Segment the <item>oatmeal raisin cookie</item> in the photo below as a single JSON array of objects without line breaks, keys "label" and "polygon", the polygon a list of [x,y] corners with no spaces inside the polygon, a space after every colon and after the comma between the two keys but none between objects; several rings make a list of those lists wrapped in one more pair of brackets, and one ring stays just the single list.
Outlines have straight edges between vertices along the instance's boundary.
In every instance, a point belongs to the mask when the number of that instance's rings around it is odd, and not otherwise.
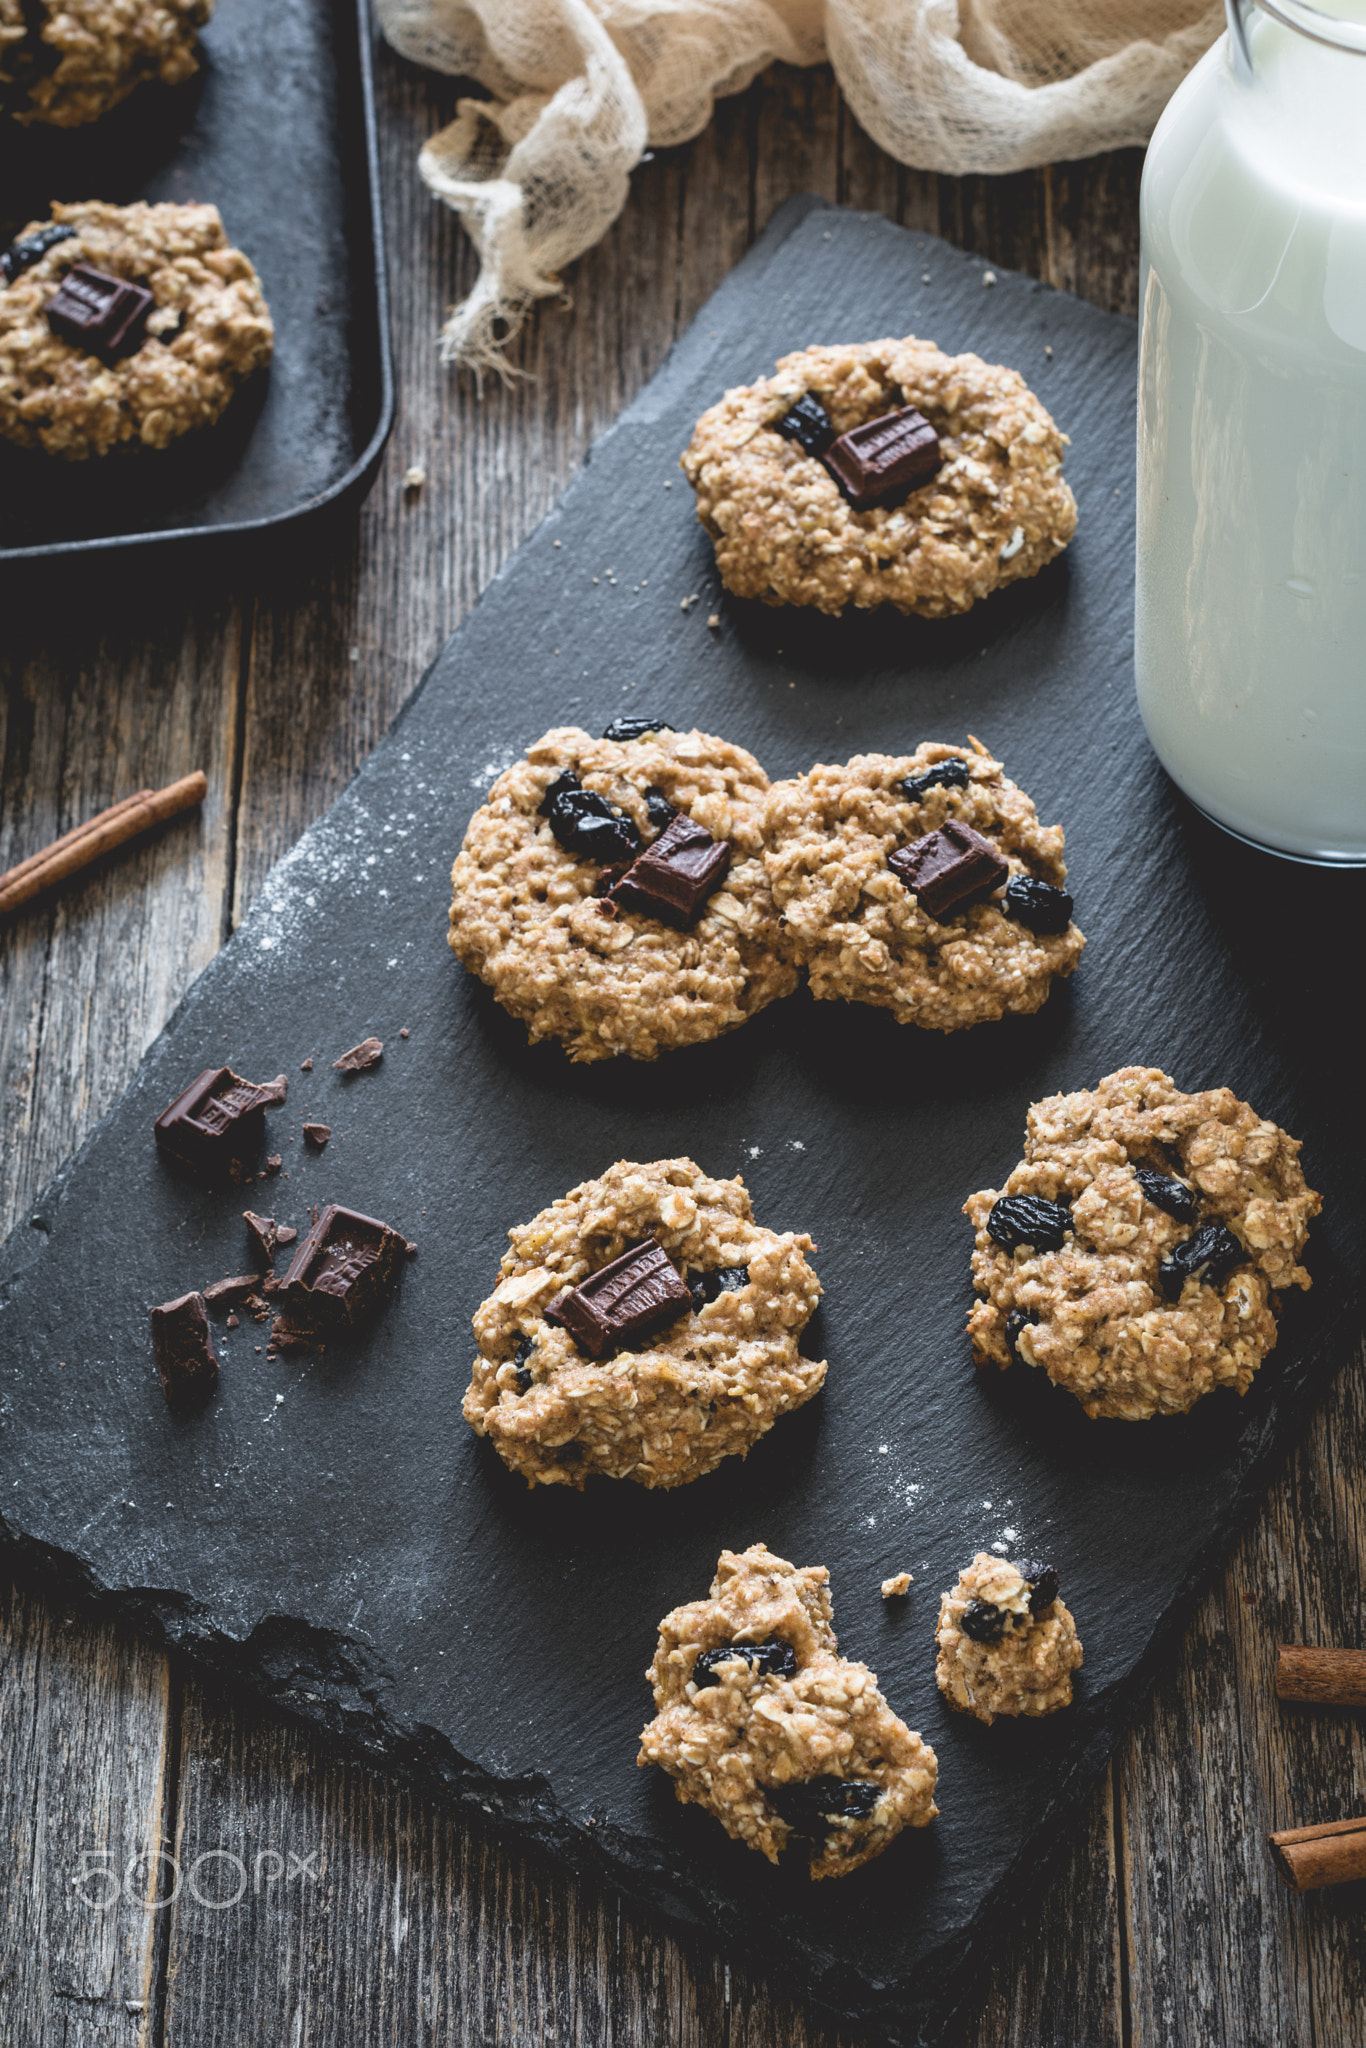
[{"label": "oatmeal raisin cookie", "polygon": [[[800,1356],[798,1342],[822,1291],[806,1255],[817,1249],[807,1234],[772,1232],[753,1221],[751,1198],[740,1179],[713,1180],[687,1157],[642,1164],[620,1161],[599,1178],[581,1184],[525,1225],[513,1228],[497,1287],[472,1319],[479,1348],[462,1411],[476,1433],[489,1436],[503,1462],[533,1483],[581,1486],[594,1472],[659,1488],[683,1484],[711,1471],[726,1455],[744,1455],[780,1416],[812,1399],[824,1382],[827,1365]],[[651,1238],[662,1249],[693,1298],[646,1338],[591,1357],[565,1326],[547,1319],[567,1291]]]},{"label": "oatmeal raisin cookie", "polygon": [[1050,1568],[1025,1559],[1017,1564],[981,1551],[942,1598],[937,1633],[936,1681],[950,1706],[990,1725],[1000,1716],[1043,1716],[1072,1704],[1072,1672],[1082,1665],[1083,1653],[1071,1613],[1058,1596],[1058,1575]]},{"label": "oatmeal raisin cookie", "polygon": [[1311,1282],[1298,1260],[1321,1198],[1307,1186],[1298,1159],[1301,1144],[1223,1087],[1187,1094],[1157,1069],[1128,1066],[1088,1089],[1036,1102],[1028,1112],[1025,1156],[1001,1189],[977,1192],[964,1205],[977,1233],[971,1267],[979,1296],[967,1323],[976,1361],[1006,1368],[1018,1357],[1076,1395],[1089,1415],[1133,1420],[1183,1412],[1218,1386],[1245,1394],[1260,1363],[1275,1344],[1279,1291]]},{"label": "oatmeal raisin cookie", "polygon": [[[211,205],[54,203],[51,223],[31,222],[10,247],[11,281],[0,280],[0,437],[74,461],[133,448],[163,450],[176,438],[217,421],[241,383],[271,358],[274,327],[249,258],[229,245],[217,208]],[[154,304],[146,323],[146,338],[134,352],[109,363],[51,332],[45,310],[65,274],[77,262],[151,291]],[[29,239],[48,244],[33,262],[24,260]],[[54,225],[74,231],[56,240],[48,232]]]},{"label": "oatmeal raisin cookie", "polygon": [[816,1879],[846,1874],[881,1853],[905,1826],[924,1827],[935,1817],[935,1753],[892,1712],[867,1666],[839,1657],[825,1567],[796,1568],[758,1543],[741,1553],[722,1552],[709,1597],[677,1608],[664,1618],[649,1677],[658,1712],[642,1733],[639,1765],[659,1765],[673,1777],[679,1802],[701,1804],[718,1818],[730,1836],[762,1851],[773,1862],[796,1838]]},{"label": "oatmeal raisin cookie", "polygon": [[[698,517],[712,539],[722,580],[734,594],[776,604],[810,605],[829,613],[887,603],[931,618],[960,613],[1001,585],[1036,573],[1068,544],[1076,525],[1076,503],[1060,472],[1066,438],[1017,372],[965,354],[953,358],[914,336],[859,344],[807,348],[782,358],[773,376],[730,391],[700,418],[681,465],[697,494]],[[854,511],[820,458],[776,431],[776,423],[807,392],[820,401],[836,436],[907,405],[916,408],[936,430],[944,460],[937,476],[901,501]]]},{"label": "oatmeal raisin cookie", "polygon": [[[527,1024],[532,1038],[559,1037],[573,1060],[585,1062],[623,1055],[642,1060],[728,1032],[796,985],[796,970],[787,958],[762,856],[762,811],[769,780],[751,754],[723,739],[659,727],[627,740],[594,739],[576,726],[551,730],[497,781],[471,822],[453,869],[449,943],[466,966],[488,984],[503,1007]],[[730,845],[729,868],[694,920],[679,929],[648,910],[606,900],[605,892],[634,843],[650,846],[672,808]],[[624,845],[573,851],[557,837],[547,810],[567,777],[623,822]]]},{"label": "oatmeal raisin cookie", "polygon": [[0,0],[0,110],[23,122],[74,128],[98,119],[148,79],[174,86],[197,70],[197,31],[208,20],[214,0],[59,0]]},{"label": "oatmeal raisin cookie", "polygon": [[[775,903],[816,998],[862,1001],[892,1010],[899,1021],[945,1032],[1040,1008],[1056,978],[1073,972],[1086,940],[1070,919],[1061,827],[1040,825],[1033,802],[976,741],[960,748],[929,741],[908,756],[862,755],[841,766],[816,766],[807,774],[773,786],[766,807],[767,864]],[[889,856],[948,825],[964,824],[989,842],[1010,875],[984,899],[936,918],[889,865]]]}]

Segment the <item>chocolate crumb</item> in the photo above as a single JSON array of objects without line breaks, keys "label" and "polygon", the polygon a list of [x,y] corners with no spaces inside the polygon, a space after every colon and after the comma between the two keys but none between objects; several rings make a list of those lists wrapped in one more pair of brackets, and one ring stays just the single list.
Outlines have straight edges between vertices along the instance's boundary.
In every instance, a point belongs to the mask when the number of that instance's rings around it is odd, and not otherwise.
[{"label": "chocolate crumb", "polygon": [[410,1032],[408,1028],[404,1027],[400,1029],[399,1034],[400,1038],[405,1040],[409,1038]]},{"label": "chocolate crumb", "polygon": [[301,1063],[301,1071],[312,1071],[314,1062],[311,1057],[307,1057]]},{"label": "chocolate crumb", "polygon": [[265,1169],[265,1173],[272,1177],[280,1172],[282,1167],[282,1155],[278,1154],[268,1155]]},{"label": "chocolate crumb", "polygon": [[249,1210],[243,1213],[253,1253],[262,1267],[272,1266],[278,1235],[277,1226],[274,1219],[263,1217]]},{"label": "chocolate crumb", "polygon": [[240,1320],[234,1312],[230,1312],[226,1318],[225,1327],[229,1329],[237,1329],[240,1325]]},{"label": "chocolate crumb", "polygon": [[405,1241],[405,1246],[406,1254],[410,1257],[416,1256],[418,1252],[418,1245],[412,1241]]},{"label": "chocolate crumb", "polygon": [[295,1226],[277,1226],[276,1235],[277,1244],[284,1245],[294,1242],[298,1234]]},{"label": "chocolate crumb", "polygon": [[222,1279],[203,1289],[203,1298],[208,1306],[213,1307],[241,1302],[249,1297],[259,1284],[259,1274],[253,1273]]},{"label": "chocolate crumb", "polygon": [[311,1145],[319,1149],[325,1147],[331,1137],[331,1126],[319,1123],[305,1123],[302,1127],[305,1140]]},{"label": "chocolate crumb", "polygon": [[332,1062],[334,1069],[348,1074],[367,1070],[377,1064],[383,1054],[383,1042],[372,1035]]}]

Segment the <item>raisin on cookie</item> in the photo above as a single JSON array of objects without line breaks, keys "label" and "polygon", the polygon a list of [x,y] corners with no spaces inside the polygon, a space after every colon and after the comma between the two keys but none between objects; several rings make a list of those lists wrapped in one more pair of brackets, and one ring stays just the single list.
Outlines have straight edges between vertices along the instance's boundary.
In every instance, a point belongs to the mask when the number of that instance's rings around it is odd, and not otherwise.
[{"label": "raisin on cookie", "polygon": [[950,1706],[990,1726],[999,1716],[1043,1716],[1072,1704],[1072,1672],[1082,1665],[1083,1653],[1072,1615],[1058,1596],[1058,1574],[1049,1566],[1026,1559],[1016,1563],[980,1551],[942,1599],[937,1630],[936,1682]]},{"label": "raisin on cookie", "polygon": [[641,1060],[726,1033],[796,986],[763,861],[762,815],[769,780],[753,756],[722,738],[634,719],[616,722],[600,740],[575,727],[553,729],[497,781],[471,822],[453,869],[449,943],[460,959],[529,1030],[532,1039],[558,1037],[573,1060],[586,1062],[622,1055]]},{"label": "raisin on cookie", "polygon": [[1298,1159],[1301,1144],[1223,1087],[1187,1095],[1157,1069],[1128,1066],[1089,1089],[1036,1102],[1028,1112],[1024,1157],[1001,1189],[977,1192],[964,1205],[977,1233],[971,1268],[979,1296],[967,1321],[975,1360],[1005,1368],[1019,1358],[1076,1395],[1089,1416],[1135,1420],[1185,1412],[1217,1386],[1245,1394],[1259,1365],[1275,1343],[1280,1290],[1311,1285],[1299,1258],[1321,1199],[1306,1183]]},{"label": "raisin on cookie", "polygon": [[658,1712],[642,1733],[638,1765],[660,1765],[674,1780],[678,1801],[704,1805],[731,1835],[776,1862],[781,1851],[797,1843],[814,1879],[844,1875],[880,1854],[906,1826],[925,1827],[935,1816],[936,1759],[933,1751],[892,1712],[867,1666],[839,1657],[825,1567],[796,1568],[758,1543],[741,1553],[722,1552],[709,1597],[677,1608],[664,1618],[649,1677]]},{"label": "raisin on cookie", "polygon": [[0,0],[0,111],[25,124],[77,127],[98,119],[147,80],[176,85],[197,71],[197,31],[209,18],[213,0],[59,0]]},{"label": "raisin on cookie", "polygon": [[907,756],[868,754],[773,785],[765,810],[766,860],[774,899],[797,959],[807,969],[814,997],[871,1003],[891,1010],[899,1021],[945,1032],[1040,1008],[1056,978],[1073,972],[1086,941],[1071,919],[1061,827],[1040,825],[1033,803],[977,741],[961,748],[929,741]]},{"label": "raisin on cookie", "polygon": [[[242,383],[271,359],[274,330],[255,270],[246,256],[230,246],[216,206],[167,203],[118,206],[94,201],[53,205],[51,222],[30,222],[0,258],[0,438],[73,461],[133,449],[162,450],[183,435],[217,421]],[[123,331],[98,318],[101,304],[110,306]],[[134,318],[121,316],[120,298],[136,302]]]},{"label": "raisin on cookie", "polygon": [[479,1350],[463,1405],[465,1419],[528,1482],[582,1487],[591,1472],[663,1489],[707,1474],[728,1455],[744,1455],[780,1416],[810,1401],[825,1381],[826,1364],[801,1357],[797,1344],[822,1292],[807,1255],[817,1249],[807,1234],[773,1232],[754,1222],[750,1197],[741,1179],[713,1180],[688,1158],[645,1163],[619,1162],[599,1178],[581,1184],[510,1235],[497,1286],[472,1319]]},{"label": "raisin on cookie", "polygon": [[[781,358],[774,376],[731,390],[700,418],[682,461],[727,589],[772,604],[809,605],[830,613],[888,603],[932,618],[962,612],[1003,584],[1035,574],[1068,544],[1076,525],[1076,502],[1060,471],[1066,438],[1017,372],[968,354],[952,357],[914,336],[841,346],[812,347]],[[927,427],[937,447],[937,462],[920,460]],[[859,487],[871,471],[872,491]]]}]

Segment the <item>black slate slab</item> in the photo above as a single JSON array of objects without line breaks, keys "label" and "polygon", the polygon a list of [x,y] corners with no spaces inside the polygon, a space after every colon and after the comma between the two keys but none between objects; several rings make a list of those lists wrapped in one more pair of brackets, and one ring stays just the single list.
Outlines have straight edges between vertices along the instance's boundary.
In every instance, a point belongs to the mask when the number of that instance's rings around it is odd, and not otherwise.
[{"label": "black slate slab", "polygon": [[[631,1892],[766,1952],[831,2007],[902,2042],[942,2038],[963,1975],[1092,1778],[1170,1635],[1355,1330],[1362,1219],[1353,1027],[1335,993],[1337,948],[1361,920],[1360,879],[1277,865],[1222,839],[1177,800],[1148,752],[1133,705],[1130,653],[1134,327],[1040,287],[874,218],[798,203],[784,210],[439,658],[419,696],[340,802],[274,872],[246,924],[192,990],[111,1115],[0,1258],[0,1512],[13,1545],[122,1604],[283,1703],[616,1878]],[[855,751],[978,733],[1065,830],[1086,959],[1039,1016],[944,1039],[800,995],[726,1042],[647,1068],[572,1068],[552,1046],[535,1050],[446,951],[447,872],[470,812],[496,772],[548,725],[633,712],[698,723],[748,744],[776,776]],[[965,1194],[1003,1178],[1019,1155],[1027,1103],[1135,1060],[1165,1065],[1187,1089],[1226,1082],[1306,1139],[1305,1166],[1327,1202],[1310,1247],[1314,1292],[1287,1304],[1280,1346],[1244,1403],[1221,1395],[1175,1424],[1093,1424],[1036,1373],[977,1378],[961,1331],[970,1296]],[[461,1424],[471,1312],[492,1283],[507,1227],[615,1159],[679,1152],[747,1178],[763,1221],[814,1233],[826,1295],[806,1348],[831,1360],[825,1395],[732,1467],[675,1494],[527,1492]],[[1068,432],[1082,525],[1070,554],[1038,580],[948,624],[771,613],[721,596],[676,458],[701,407],[796,344],[911,330],[1021,366]],[[797,1869],[771,1869],[633,1765],[657,1617],[706,1589],[719,1549],[762,1539],[783,1556],[830,1566],[839,1637],[939,1753],[941,1819],[847,1881],[813,1887]],[[151,1366],[147,1308],[244,1266],[247,1205],[300,1226],[329,1199],[384,1217],[421,1245],[373,1333],[315,1359],[267,1361],[260,1325],[220,1333],[221,1391],[201,1418],[171,1417]],[[1074,1710],[1042,1725],[985,1730],[950,1718],[933,1688],[931,1635],[940,1592],[977,1547],[997,1544],[1054,1559],[1087,1649]],[[226,1061],[254,1080],[289,1071],[290,1099],[267,1123],[288,1175],[236,1195],[188,1190],[153,1154],[151,1120],[196,1071]],[[369,1032],[386,1043],[379,1068],[344,1080],[329,1063]],[[909,1600],[884,1606],[878,1582],[901,1567],[915,1573]],[[302,1121],[332,1125],[325,1153],[304,1149]]]}]

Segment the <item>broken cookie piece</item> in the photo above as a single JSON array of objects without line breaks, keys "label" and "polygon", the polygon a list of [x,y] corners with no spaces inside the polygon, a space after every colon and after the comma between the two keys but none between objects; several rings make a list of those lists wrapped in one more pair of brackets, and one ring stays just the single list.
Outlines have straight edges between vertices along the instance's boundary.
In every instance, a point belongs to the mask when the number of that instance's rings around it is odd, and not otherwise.
[{"label": "broken cookie piece", "polygon": [[590,1472],[661,1488],[688,1483],[733,1454],[743,1455],[782,1415],[810,1400],[825,1381],[826,1364],[804,1358],[797,1347],[822,1291],[807,1256],[817,1249],[806,1234],[776,1233],[757,1224],[742,1180],[713,1180],[688,1158],[641,1163],[622,1161],[512,1231],[497,1288],[473,1317],[479,1351],[462,1407],[466,1419],[530,1483],[583,1486]]},{"label": "broken cookie piece", "polygon": [[1002,1188],[979,1191],[964,1206],[977,1234],[971,1269],[979,1297],[967,1321],[976,1363],[1035,1366],[1078,1398],[1089,1416],[1134,1420],[1184,1412],[1219,1386],[1244,1394],[1276,1339],[1281,1289],[1311,1284],[1300,1258],[1321,1198],[1307,1186],[1299,1162],[1300,1143],[1223,1087],[1187,1094],[1160,1070],[1129,1066],[1101,1080],[1096,1088],[1040,1100],[1028,1112],[1024,1156]]},{"label": "broken cookie piece", "polygon": [[247,1082],[227,1067],[203,1071],[156,1120],[153,1133],[158,1147],[165,1156],[201,1180],[214,1183],[242,1179],[255,1165],[264,1138],[265,1107],[285,1101],[288,1082],[283,1074],[265,1085]]},{"label": "broken cookie piece", "polygon": [[218,1366],[204,1296],[195,1291],[156,1307],[151,1310],[151,1330],[157,1367],[165,1400],[173,1410],[186,1411],[201,1406],[211,1397],[217,1384]]},{"label": "broken cookie piece", "polygon": [[1030,1560],[1014,1562],[980,1551],[942,1600],[937,1631],[936,1682],[950,1706],[990,1726],[999,1716],[1043,1716],[1072,1704],[1072,1674],[1084,1659],[1072,1615],[1058,1596],[1059,1578],[1053,1567]]},{"label": "broken cookie piece", "polygon": [[741,1553],[722,1552],[708,1598],[676,1608],[661,1621],[657,1651],[648,1672],[658,1713],[642,1732],[638,1765],[660,1765],[674,1780],[677,1799],[705,1806],[733,1836],[774,1861],[795,1843],[815,1879],[846,1874],[884,1851],[905,1826],[924,1827],[936,1815],[934,1752],[893,1713],[867,1666],[839,1657],[825,1567],[796,1568],[758,1543]]}]

